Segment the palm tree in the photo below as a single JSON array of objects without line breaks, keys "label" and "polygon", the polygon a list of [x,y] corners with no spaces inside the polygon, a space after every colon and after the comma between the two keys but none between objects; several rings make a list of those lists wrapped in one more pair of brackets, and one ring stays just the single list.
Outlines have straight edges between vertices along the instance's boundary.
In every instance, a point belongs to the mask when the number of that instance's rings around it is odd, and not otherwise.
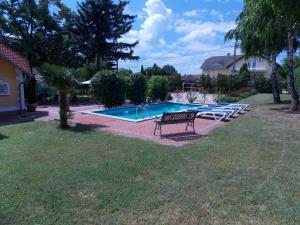
[{"label": "palm tree", "polygon": [[237,26],[235,29],[228,31],[224,39],[228,41],[234,39],[240,42],[241,51],[245,53],[246,57],[259,54],[267,57],[271,57],[272,65],[272,91],[273,95],[274,103],[277,104],[281,102],[277,79],[277,65],[276,60],[277,56],[287,45],[286,37],[285,35],[286,31],[285,27],[281,25],[281,19],[272,8],[270,4],[266,1],[262,0],[254,1],[249,0],[245,0],[243,10],[240,14],[237,19]]},{"label": "palm tree", "polygon": [[67,122],[70,115],[69,111],[69,107],[67,97],[68,93],[76,86],[76,80],[73,78],[74,74],[74,70],[61,66],[53,64],[45,63],[41,65],[41,67],[37,69],[42,76],[43,76],[44,80],[48,85],[53,87],[57,89],[59,93],[60,115],[60,127],[63,128],[68,128],[68,122]]}]

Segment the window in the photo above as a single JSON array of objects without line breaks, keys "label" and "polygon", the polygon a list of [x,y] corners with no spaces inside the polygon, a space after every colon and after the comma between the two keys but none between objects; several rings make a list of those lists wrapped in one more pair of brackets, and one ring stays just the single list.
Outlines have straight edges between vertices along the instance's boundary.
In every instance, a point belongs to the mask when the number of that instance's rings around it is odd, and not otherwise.
[{"label": "window", "polygon": [[256,60],[253,60],[252,64],[252,68],[255,69],[256,69]]},{"label": "window", "polygon": [[247,61],[247,65],[248,69],[251,69],[252,64],[251,61]]},{"label": "window", "polygon": [[10,93],[9,84],[6,82],[2,80],[0,80],[0,96],[2,96],[9,95]]}]

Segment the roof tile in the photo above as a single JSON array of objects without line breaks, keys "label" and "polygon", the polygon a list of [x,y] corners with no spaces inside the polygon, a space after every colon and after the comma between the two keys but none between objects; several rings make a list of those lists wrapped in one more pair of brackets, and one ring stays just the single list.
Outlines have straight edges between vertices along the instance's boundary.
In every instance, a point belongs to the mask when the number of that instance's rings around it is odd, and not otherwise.
[{"label": "roof tile", "polygon": [[15,66],[22,71],[27,74],[32,74],[31,71],[28,60],[27,60],[16,52],[4,45],[5,44],[0,43],[0,57],[3,58],[10,63]]}]

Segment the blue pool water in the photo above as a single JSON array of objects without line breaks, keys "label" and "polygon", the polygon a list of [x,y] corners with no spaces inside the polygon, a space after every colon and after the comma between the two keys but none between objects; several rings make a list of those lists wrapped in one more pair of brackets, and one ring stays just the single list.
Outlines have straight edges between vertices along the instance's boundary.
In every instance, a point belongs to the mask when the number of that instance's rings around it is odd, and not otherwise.
[{"label": "blue pool water", "polygon": [[93,111],[92,114],[107,116],[124,120],[130,121],[137,122],[149,119],[156,116],[160,116],[165,112],[176,112],[183,111],[199,107],[201,105],[193,104],[189,104],[171,103],[167,102],[169,103],[149,104],[147,105],[150,110],[145,110],[144,113],[144,118],[143,118],[141,110],[138,110],[138,114],[136,114],[136,106],[132,107],[120,108],[103,110],[99,111]]}]

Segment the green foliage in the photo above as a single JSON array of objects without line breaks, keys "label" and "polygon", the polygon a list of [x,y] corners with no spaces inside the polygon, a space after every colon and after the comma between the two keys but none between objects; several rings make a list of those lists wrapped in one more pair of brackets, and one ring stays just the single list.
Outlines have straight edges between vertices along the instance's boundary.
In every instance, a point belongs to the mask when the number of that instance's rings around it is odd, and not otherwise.
[{"label": "green foliage", "polygon": [[69,111],[69,106],[67,98],[67,96],[71,91],[77,84],[76,80],[74,79],[75,71],[72,69],[57,65],[53,64],[45,63],[39,68],[37,68],[37,71],[42,75],[44,80],[48,85],[57,89],[59,93],[60,102],[60,127],[62,128],[66,128],[68,127],[67,120],[70,116],[71,114]]},{"label": "green foliage", "polygon": [[164,101],[166,98],[168,94],[169,90],[168,80],[165,77],[161,76],[153,76],[149,79],[148,84],[148,94],[150,98],[154,101],[159,100]]},{"label": "green foliage", "polygon": [[228,90],[228,75],[220,74],[219,73],[216,79],[216,84],[218,92],[224,93],[225,92]]},{"label": "green foliage", "polygon": [[174,75],[168,76],[168,78],[170,90],[172,92],[179,90],[183,89],[182,88],[182,78],[180,74],[178,74]]},{"label": "green foliage", "polygon": [[[0,11],[2,18],[0,21],[0,29],[2,33],[6,35],[2,37],[4,42],[27,58],[32,67],[40,66],[42,62],[47,62],[57,64],[73,66],[77,61],[76,55],[71,47],[71,41],[64,35],[63,28],[64,23],[69,20],[71,12],[66,6],[59,1],[44,1],[30,0],[26,1],[22,0],[2,0],[0,3]],[[17,38],[6,38],[8,33],[12,37],[19,37]]]},{"label": "green foliage", "polygon": [[227,79],[228,89],[229,91],[233,91],[237,90],[241,88],[241,83],[238,75],[237,75],[231,74],[233,75],[228,75],[228,81]]},{"label": "green foliage", "polygon": [[239,72],[239,76],[238,74],[239,78],[241,87],[247,87],[249,86],[250,78],[251,80],[250,72],[249,72],[247,64],[243,64]]},{"label": "green foliage", "polygon": [[259,75],[255,75],[253,79],[254,88],[260,93],[272,93],[272,83],[270,79],[264,78],[266,77],[262,74],[257,74]]},{"label": "green foliage", "polygon": [[212,80],[210,76],[208,75],[204,75],[204,74],[200,76],[199,84],[200,88],[201,88],[206,91],[211,91],[212,87],[213,87],[212,82]]},{"label": "green foliage", "polygon": [[295,82],[295,86],[298,93],[300,94],[300,65],[296,68],[295,68],[294,72]]},{"label": "green foliage", "polygon": [[143,74],[137,73],[138,74],[134,74],[130,75],[130,76],[127,83],[127,98],[135,104],[139,104],[145,102],[147,89],[147,82],[145,77]]},{"label": "green foliage", "polygon": [[77,83],[74,77],[76,73],[73,69],[68,68],[54,64],[44,63],[37,70],[42,76],[44,81],[50,86],[55,88],[59,91],[70,91],[74,88],[76,87]]},{"label": "green foliage", "polygon": [[117,74],[112,72],[113,71],[105,70],[99,72],[92,78],[91,83],[91,92],[94,97],[107,107],[109,108],[118,106],[123,104],[125,100],[125,91],[124,86],[125,86],[124,82]]},{"label": "green foliage", "polygon": [[138,43],[137,41],[133,43],[126,43],[119,41],[121,37],[131,30],[135,17],[124,13],[125,8],[129,2],[125,1],[120,1],[117,3],[111,0],[86,0],[78,4],[77,10],[67,28],[73,38],[78,46],[85,60],[93,61],[96,58],[97,68],[100,69],[100,60],[108,61],[111,66],[115,66],[115,62],[120,59],[123,60],[129,59],[130,60],[136,60],[140,57],[133,56],[133,49]]},{"label": "green foliage", "polygon": [[217,99],[216,98],[216,102],[222,102],[231,103],[240,101],[242,99],[241,97],[227,96],[223,96],[221,97]]}]

